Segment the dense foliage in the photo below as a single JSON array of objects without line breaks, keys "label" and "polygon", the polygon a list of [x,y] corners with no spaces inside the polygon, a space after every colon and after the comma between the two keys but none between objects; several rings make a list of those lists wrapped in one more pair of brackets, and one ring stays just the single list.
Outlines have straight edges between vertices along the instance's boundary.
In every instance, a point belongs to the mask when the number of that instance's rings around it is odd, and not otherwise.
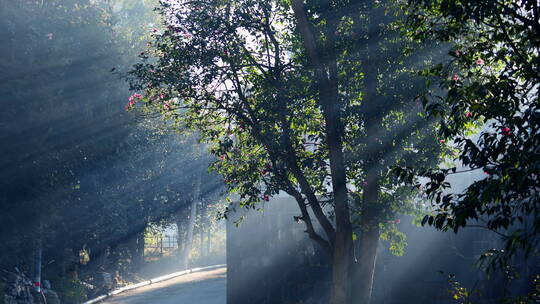
[{"label": "dense foliage", "polygon": [[[447,44],[449,50],[447,59],[422,73],[439,83],[439,90],[425,91],[425,107],[430,116],[440,118],[440,135],[459,151],[455,158],[468,170],[483,170],[484,176],[470,185],[463,193],[455,193],[445,191],[450,185],[445,178],[449,175],[456,174],[456,168],[419,172],[432,180],[427,184],[426,193],[436,204],[435,214],[425,218],[425,222],[438,228],[457,231],[461,227],[478,224],[502,234],[505,242],[505,250],[493,250],[485,256],[494,262],[491,266],[502,267],[509,258],[520,253],[538,253],[540,225],[539,183],[540,161],[539,155],[540,139],[540,8],[537,0],[509,1],[432,1],[413,0],[405,1],[409,16],[404,28],[409,36],[419,40],[436,39]],[[471,130],[480,125],[480,135],[471,136]]]}]

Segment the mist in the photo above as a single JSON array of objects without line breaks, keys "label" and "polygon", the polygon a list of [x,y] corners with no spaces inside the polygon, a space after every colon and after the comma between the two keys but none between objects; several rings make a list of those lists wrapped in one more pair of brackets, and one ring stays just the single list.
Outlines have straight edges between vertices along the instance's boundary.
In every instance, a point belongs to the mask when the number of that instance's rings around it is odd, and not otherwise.
[{"label": "mist", "polygon": [[[538,120],[537,37],[522,42],[516,32],[537,30],[538,23],[507,33],[494,48],[486,37],[493,33],[465,22],[437,25],[445,8],[413,10],[424,1],[284,1],[23,0],[0,0],[0,241],[0,303],[120,303],[283,304],[536,303],[539,294],[538,181]],[[516,12],[523,19],[538,13],[538,7],[523,4]],[[522,26],[501,15],[504,30]],[[477,18],[465,8],[459,18]],[[504,53],[504,44],[514,45],[511,53]],[[478,34],[482,43],[468,40]]]}]

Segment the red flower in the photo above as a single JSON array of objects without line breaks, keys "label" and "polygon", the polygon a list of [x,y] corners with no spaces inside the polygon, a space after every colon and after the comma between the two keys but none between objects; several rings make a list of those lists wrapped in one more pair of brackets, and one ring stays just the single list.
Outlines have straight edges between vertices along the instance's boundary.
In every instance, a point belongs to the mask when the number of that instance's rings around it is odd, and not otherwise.
[{"label": "red flower", "polygon": [[142,56],[145,55],[145,52],[140,52],[141,57]]},{"label": "red flower", "polygon": [[269,201],[269,196],[267,195],[265,195],[261,198],[265,201]]},{"label": "red flower", "polygon": [[501,134],[504,136],[509,136],[511,133],[511,129],[507,127],[503,127],[502,129],[501,127]]},{"label": "red flower", "polygon": [[225,160],[225,155],[220,155],[219,158],[221,160]]},{"label": "red flower", "polygon": [[467,118],[471,118],[472,117],[472,113],[470,112],[466,112],[465,117]]},{"label": "red flower", "polygon": [[454,81],[458,81],[460,79],[458,75],[456,74],[455,73],[452,77],[453,82]]}]

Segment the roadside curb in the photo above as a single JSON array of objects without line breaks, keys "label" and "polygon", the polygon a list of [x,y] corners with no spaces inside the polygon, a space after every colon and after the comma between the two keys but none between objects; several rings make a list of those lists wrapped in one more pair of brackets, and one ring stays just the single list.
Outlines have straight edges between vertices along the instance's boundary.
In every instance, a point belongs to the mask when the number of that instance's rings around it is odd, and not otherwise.
[{"label": "roadside curb", "polygon": [[164,281],[180,276],[187,274],[196,272],[224,267],[227,265],[225,264],[221,264],[219,265],[215,265],[203,267],[194,268],[182,271],[177,272],[162,276],[138,283],[122,287],[109,292],[108,293],[82,303],[83,304],[91,304],[98,303],[106,299],[118,294],[141,287]]}]

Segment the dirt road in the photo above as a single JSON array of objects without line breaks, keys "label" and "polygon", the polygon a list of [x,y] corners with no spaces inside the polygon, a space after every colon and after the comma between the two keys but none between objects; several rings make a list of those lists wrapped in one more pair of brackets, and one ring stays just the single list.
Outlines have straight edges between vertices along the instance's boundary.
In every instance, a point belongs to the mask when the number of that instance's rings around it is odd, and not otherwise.
[{"label": "dirt road", "polygon": [[185,275],[165,281],[140,288],[117,295],[103,302],[107,304],[226,304],[226,268],[219,268],[211,270],[198,272]]}]

